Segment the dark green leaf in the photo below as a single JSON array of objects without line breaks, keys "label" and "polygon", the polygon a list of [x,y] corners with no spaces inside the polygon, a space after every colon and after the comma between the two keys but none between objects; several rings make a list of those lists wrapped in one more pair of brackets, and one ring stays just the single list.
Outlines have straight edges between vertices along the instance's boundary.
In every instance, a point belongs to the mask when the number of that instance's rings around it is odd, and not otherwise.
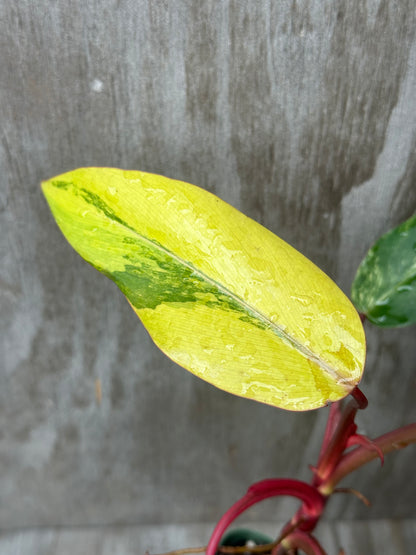
[{"label": "dark green leaf", "polygon": [[416,214],[410,219],[381,237],[369,251],[359,267],[352,286],[351,297],[358,311],[364,314],[374,324],[384,327],[395,327],[409,325],[416,322]]},{"label": "dark green leaf", "polygon": [[253,542],[257,545],[263,545],[268,544],[274,542],[271,538],[264,534],[259,532],[248,529],[243,529],[239,529],[233,530],[227,533],[223,538],[220,545],[227,546],[245,546],[249,542]]}]

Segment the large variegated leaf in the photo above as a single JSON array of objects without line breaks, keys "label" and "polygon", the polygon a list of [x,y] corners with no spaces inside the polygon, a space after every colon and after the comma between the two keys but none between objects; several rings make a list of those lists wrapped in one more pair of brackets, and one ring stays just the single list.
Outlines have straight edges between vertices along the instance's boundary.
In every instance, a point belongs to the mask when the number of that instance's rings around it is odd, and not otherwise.
[{"label": "large variegated leaf", "polygon": [[322,406],[347,395],[361,378],[365,355],[364,333],[358,315],[350,302],[332,281],[305,257],[269,231],[215,196],[195,186],[146,173],[105,168],[84,168],[67,173],[43,183],[43,190],[58,224],[73,247],[90,263],[113,280],[126,296],[157,345],[172,359],[201,378],[231,393],[291,410],[305,410]]}]

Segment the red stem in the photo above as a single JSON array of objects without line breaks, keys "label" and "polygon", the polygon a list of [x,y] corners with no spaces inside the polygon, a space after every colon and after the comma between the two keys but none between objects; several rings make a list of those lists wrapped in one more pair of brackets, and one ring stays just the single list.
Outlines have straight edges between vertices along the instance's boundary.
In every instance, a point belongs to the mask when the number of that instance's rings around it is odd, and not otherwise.
[{"label": "red stem", "polygon": [[377,449],[379,449],[385,454],[397,450],[401,449],[412,443],[416,443],[416,422],[392,431],[377,438],[373,442],[376,448],[370,451],[367,447],[358,447],[343,456],[332,474],[320,485],[319,490],[325,495],[329,495],[340,481],[349,474],[379,456]]},{"label": "red stem", "polygon": [[350,393],[356,402],[358,407],[358,409],[363,410],[368,407],[368,401],[366,397],[362,391],[357,387],[355,387]]},{"label": "red stem", "polygon": [[284,539],[282,543],[286,549],[294,548],[296,549],[300,549],[308,555],[326,555],[326,553],[322,547],[316,539],[312,536],[304,532],[298,530],[294,532]]},{"label": "red stem", "polygon": [[349,437],[356,432],[356,426],[354,422],[354,418],[357,411],[356,400],[351,400],[345,407],[342,412],[336,429],[333,434],[326,448],[322,454],[315,472],[314,485],[318,485],[330,476],[338,463],[347,444]]},{"label": "red stem", "polygon": [[[365,409],[368,403],[364,394],[357,387],[351,392],[352,398],[346,405],[340,414],[338,408],[329,414],[329,420],[333,422],[328,422],[327,429],[324,438],[325,443],[322,449],[317,467],[315,470],[315,478],[312,484],[316,486],[329,477],[337,465],[347,445],[349,438],[355,433],[357,428],[354,421],[356,413],[360,409]],[[332,430],[332,436],[329,440],[329,434]],[[334,430],[334,422],[336,418],[336,427]],[[338,410],[338,416],[334,411]]]},{"label": "red stem", "polygon": [[309,519],[310,524],[314,526],[322,511],[325,503],[325,498],[318,492],[316,488],[302,481],[290,479],[269,479],[253,484],[248,490],[245,496],[231,506],[221,518],[215,528],[207,546],[206,555],[215,555],[222,537],[229,526],[237,517],[253,505],[267,498],[280,495],[288,495],[300,499],[303,503],[304,509],[302,519],[306,518]]},{"label": "red stem", "polygon": [[380,458],[382,467],[384,463],[384,455],[380,448],[375,445],[374,442],[365,436],[359,434],[355,434],[349,437],[347,444],[347,448],[355,446],[362,446],[366,448],[375,450]]},{"label": "red stem", "polygon": [[318,466],[327,448],[336,427],[340,419],[341,413],[340,407],[341,403],[339,401],[331,404],[323,439],[319,457],[318,460]]},{"label": "red stem", "polygon": [[297,480],[287,479],[270,479],[255,483],[248,490],[245,496],[238,501],[222,516],[214,530],[206,549],[206,555],[215,555],[222,537],[229,525],[241,514],[253,505],[267,498],[280,495],[288,495],[303,501],[302,505],[291,520],[284,528],[281,537],[285,537],[272,553],[281,552],[280,545],[287,549],[301,549],[308,555],[325,555],[324,551],[315,538],[308,533],[314,529],[323,511],[326,501],[339,481],[347,475],[383,453],[385,454],[404,447],[411,443],[416,443],[416,423],[398,429],[367,443],[373,446],[371,450],[366,442],[364,447],[358,447],[344,455],[344,452],[356,431],[354,419],[357,411],[367,407],[367,399],[359,389],[355,388],[352,393],[352,398],[341,411],[339,403],[334,403],[331,407],[317,468],[311,485]]}]

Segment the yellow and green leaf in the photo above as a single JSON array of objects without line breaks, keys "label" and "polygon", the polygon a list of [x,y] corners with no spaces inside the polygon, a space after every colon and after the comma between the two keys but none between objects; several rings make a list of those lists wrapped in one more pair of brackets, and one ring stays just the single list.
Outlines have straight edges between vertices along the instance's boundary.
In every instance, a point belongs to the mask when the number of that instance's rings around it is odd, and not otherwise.
[{"label": "yellow and green leaf", "polygon": [[306,410],[319,407],[346,396],[361,379],[365,356],[365,338],[359,316],[348,299],[326,275],[300,253],[262,226],[207,191],[186,183],[147,173],[107,168],[82,168],[43,182],[43,190],[57,223],[68,240],[81,256],[118,285],[160,349],[176,362],[201,378],[231,393],[290,410]]}]

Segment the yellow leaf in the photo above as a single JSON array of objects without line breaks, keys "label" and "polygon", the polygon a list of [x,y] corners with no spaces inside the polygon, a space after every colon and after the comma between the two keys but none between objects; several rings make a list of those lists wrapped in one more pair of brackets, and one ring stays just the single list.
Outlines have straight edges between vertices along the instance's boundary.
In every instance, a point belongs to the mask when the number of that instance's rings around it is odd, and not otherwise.
[{"label": "yellow leaf", "polygon": [[43,190],[58,224],[69,242],[84,258],[118,285],[158,346],[173,360],[203,379],[231,393],[290,410],[305,410],[319,407],[346,396],[361,379],[365,357],[365,337],[358,314],[348,299],[326,275],[300,253],[265,228],[215,196],[196,186],[147,173],[107,168],[81,168],[44,182]]}]

